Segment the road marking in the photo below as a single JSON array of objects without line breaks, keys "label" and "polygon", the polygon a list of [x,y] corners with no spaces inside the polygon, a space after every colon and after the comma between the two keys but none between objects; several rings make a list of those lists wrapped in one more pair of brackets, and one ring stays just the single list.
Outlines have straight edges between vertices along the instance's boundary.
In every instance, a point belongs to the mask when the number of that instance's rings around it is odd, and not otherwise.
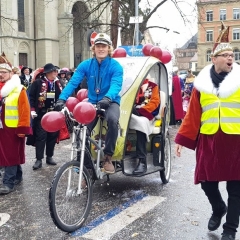
[{"label": "road marking", "polygon": [[88,239],[97,240],[103,240],[109,239],[115,234],[134,221],[139,218],[159,204],[165,200],[165,198],[158,196],[151,196],[144,194],[142,194],[137,196],[125,203],[113,209],[104,215],[96,219],[90,223],[86,226],[72,233],[71,236],[81,236]]},{"label": "road marking", "polygon": [[4,225],[6,223],[8,223],[6,222],[10,219],[10,215],[6,213],[0,213],[0,226]]}]

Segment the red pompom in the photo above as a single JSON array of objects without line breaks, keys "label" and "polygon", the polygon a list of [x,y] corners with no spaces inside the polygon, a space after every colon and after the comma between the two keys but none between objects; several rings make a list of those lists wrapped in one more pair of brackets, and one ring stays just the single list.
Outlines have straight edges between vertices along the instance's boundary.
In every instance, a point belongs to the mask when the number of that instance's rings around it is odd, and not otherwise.
[{"label": "red pompom", "polygon": [[69,97],[66,102],[66,106],[70,112],[73,112],[74,107],[79,103],[79,100],[77,98],[73,97]]},{"label": "red pompom", "polygon": [[168,51],[164,50],[162,51],[162,55],[160,59],[163,64],[166,64],[170,62],[172,57],[170,53]]},{"label": "red pompom", "polygon": [[80,123],[84,124],[88,124],[93,121],[96,116],[96,110],[92,104],[88,102],[79,102],[75,107],[73,111],[73,115],[76,120]]},{"label": "red pompom", "polygon": [[63,113],[55,111],[51,111],[53,112],[49,112],[44,115],[41,120],[41,124],[43,129],[48,132],[54,132],[58,131],[64,126],[65,122],[65,117]]},{"label": "red pompom", "polygon": [[77,98],[79,101],[80,102],[84,99],[88,97],[88,90],[86,89],[80,89],[77,93]]},{"label": "red pompom", "polygon": [[150,52],[150,56],[152,56],[158,58],[160,60],[162,56],[162,52],[161,48],[157,47],[159,46],[155,46],[151,48]]},{"label": "red pompom", "polygon": [[125,56],[127,56],[127,52],[126,51],[124,48],[118,48],[114,50],[113,54],[113,58],[127,57]]},{"label": "red pompom", "polygon": [[146,56],[150,56],[150,51],[152,47],[155,47],[151,44],[145,44],[142,49],[143,54]]}]

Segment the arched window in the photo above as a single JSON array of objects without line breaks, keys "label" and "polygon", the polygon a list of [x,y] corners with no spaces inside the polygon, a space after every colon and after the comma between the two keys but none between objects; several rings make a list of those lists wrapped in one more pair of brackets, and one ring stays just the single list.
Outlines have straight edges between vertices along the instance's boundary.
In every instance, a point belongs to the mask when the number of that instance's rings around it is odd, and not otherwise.
[{"label": "arched window", "polygon": [[25,27],[24,12],[24,0],[18,0],[18,31],[21,32],[25,32]]},{"label": "arched window", "polygon": [[234,54],[235,61],[239,61],[240,59],[240,50],[237,48],[236,48],[233,50]]},{"label": "arched window", "polygon": [[211,50],[207,50],[206,60],[207,62],[211,62]]}]

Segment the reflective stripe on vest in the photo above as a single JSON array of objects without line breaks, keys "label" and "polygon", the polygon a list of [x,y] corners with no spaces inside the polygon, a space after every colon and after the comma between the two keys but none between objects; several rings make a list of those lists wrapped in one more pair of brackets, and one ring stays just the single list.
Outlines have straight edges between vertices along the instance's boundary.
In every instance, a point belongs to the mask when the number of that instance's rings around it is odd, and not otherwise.
[{"label": "reflective stripe on vest", "polygon": [[7,127],[11,127],[14,128],[18,126],[19,117],[18,114],[18,101],[20,93],[23,87],[24,86],[17,86],[5,99],[5,123]]},{"label": "reflective stripe on vest", "polygon": [[201,124],[200,133],[206,134],[210,135],[216,133],[220,127],[222,131],[228,134],[240,134],[240,88],[237,91],[227,98],[220,98],[213,94],[209,94],[201,92],[200,101],[202,108]]}]

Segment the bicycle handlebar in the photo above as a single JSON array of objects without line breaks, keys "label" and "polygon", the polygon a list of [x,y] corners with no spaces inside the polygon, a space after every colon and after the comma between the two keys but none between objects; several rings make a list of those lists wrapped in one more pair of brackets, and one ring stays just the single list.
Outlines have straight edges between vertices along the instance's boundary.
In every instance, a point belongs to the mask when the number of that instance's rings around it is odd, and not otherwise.
[{"label": "bicycle handlebar", "polygon": [[[79,122],[77,121],[76,120],[73,115],[66,106],[60,111],[63,113],[63,114],[68,116],[72,121]],[[97,111],[101,111],[99,112],[103,113],[107,110],[104,109],[101,109],[96,106],[98,105],[93,105],[96,110]]]}]

